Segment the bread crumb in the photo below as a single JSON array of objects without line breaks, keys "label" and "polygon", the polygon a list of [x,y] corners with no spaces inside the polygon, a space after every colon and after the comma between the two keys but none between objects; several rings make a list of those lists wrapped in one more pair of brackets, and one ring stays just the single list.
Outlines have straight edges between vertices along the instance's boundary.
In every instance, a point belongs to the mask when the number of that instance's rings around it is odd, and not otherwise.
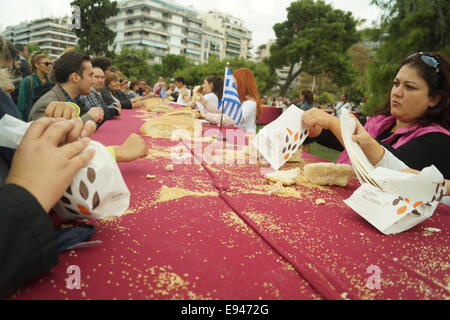
[{"label": "bread crumb", "polygon": [[146,179],[155,179],[158,177],[155,175],[148,175],[147,174]]},{"label": "bread crumb", "polygon": [[281,182],[278,181],[277,183],[273,185],[273,188],[269,190],[269,194],[272,195],[278,195],[282,193],[283,193],[284,188]]},{"label": "bread crumb", "polygon": [[165,167],[166,172],[167,171],[174,171],[174,165],[172,164],[168,165]]},{"label": "bread crumb", "polygon": [[443,230],[436,228],[426,227],[428,228],[424,228],[425,231],[434,232],[440,232]]},{"label": "bread crumb", "polygon": [[291,185],[295,184],[295,180],[300,173],[300,170],[298,168],[294,169],[285,171],[277,171],[273,173],[266,174],[264,177],[270,181],[278,183],[279,182],[283,185]]},{"label": "bread crumb", "polygon": [[317,205],[322,205],[326,203],[326,201],[324,199],[320,198],[316,200],[315,203]]},{"label": "bread crumb", "polygon": [[341,298],[344,300],[349,300],[348,297],[348,293],[347,292],[343,292],[341,295]]}]

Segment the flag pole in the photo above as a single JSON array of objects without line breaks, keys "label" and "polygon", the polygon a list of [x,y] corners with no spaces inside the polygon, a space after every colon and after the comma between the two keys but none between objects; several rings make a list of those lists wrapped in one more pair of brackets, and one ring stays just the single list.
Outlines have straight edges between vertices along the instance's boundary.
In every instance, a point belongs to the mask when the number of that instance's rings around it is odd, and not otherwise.
[{"label": "flag pole", "polygon": [[[223,99],[222,98],[222,102],[221,115],[220,126],[219,131],[220,129],[220,134],[218,138],[219,141],[226,141],[226,137],[222,134],[223,123],[224,107],[223,103]],[[228,61],[227,64],[226,71],[229,67],[230,63]],[[226,75],[226,73],[225,72],[225,77]],[[225,78],[224,79],[225,81]]]}]

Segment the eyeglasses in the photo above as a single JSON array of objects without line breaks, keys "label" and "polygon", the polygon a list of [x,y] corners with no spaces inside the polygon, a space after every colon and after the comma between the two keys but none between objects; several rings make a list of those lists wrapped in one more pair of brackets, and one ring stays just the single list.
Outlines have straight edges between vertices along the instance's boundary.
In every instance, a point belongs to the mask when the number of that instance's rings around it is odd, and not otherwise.
[{"label": "eyeglasses", "polygon": [[406,59],[409,60],[419,55],[421,56],[421,59],[424,63],[433,68],[436,70],[436,73],[439,73],[440,71],[439,67],[441,63],[439,57],[433,54],[421,52],[419,52],[411,55]]},{"label": "eyeglasses", "polygon": [[53,65],[53,63],[49,62],[44,62],[39,64],[42,64],[48,67],[49,66]]}]

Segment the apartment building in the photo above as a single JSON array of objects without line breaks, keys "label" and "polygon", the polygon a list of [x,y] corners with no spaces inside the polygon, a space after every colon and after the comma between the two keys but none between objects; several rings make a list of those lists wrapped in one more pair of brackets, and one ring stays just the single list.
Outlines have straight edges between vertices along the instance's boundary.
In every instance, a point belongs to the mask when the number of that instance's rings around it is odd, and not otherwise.
[{"label": "apartment building", "polygon": [[168,54],[183,55],[198,64],[204,61],[202,53],[203,47],[203,30],[204,24],[201,19],[200,12],[192,8],[180,5],[172,1],[152,0],[125,0],[119,2],[119,14],[107,20],[107,26],[112,30],[116,32],[116,37],[114,43],[114,51],[119,52],[123,46],[129,46],[139,48],[147,47],[151,53],[155,56],[153,63],[160,63],[162,58]]},{"label": "apartment building", "polygon": [[139,48],[147,47],[155,57],[152,63],[160,63],[163,57],[168,54],[184,55],[197,64],[207,62],[211,56],[221,59],[233,57],[241,57],[247,59],[251,57],[251,32],[245,28],[243,21],[226,14],[215,12],[214,14],[204,13],[191,7],[183,6],[172,0],[123,0],[118,3],[119,11],[118,15],[107,20],[107,26],[116,33],[113,50],[119,53],[123,45]]},{"label": "apartment building", "polygon": [[252,45],[252,32],[245,27],[245,22],[241,19],[233,16],[229,14],[217,11],[210,11],[203,14],[203,17],[207,26],[212,29],[223,35],[225,39],[225,57],[228,58],[240,57],[246,59],[251,59],[252,57],[251,53]]},{"label": "apartment building", "polygon": [[62,18],[47,18],[39,19],[28,22],[24,22],[18,25],[7,27],[4,33],[5,37],[16,44],[31,44],[36,45],[53,57],[57,57],[62,54],[63,51],[69,47],[77,46],[77,38],[74,32],[69,26],[72,20],[68,17]]}]

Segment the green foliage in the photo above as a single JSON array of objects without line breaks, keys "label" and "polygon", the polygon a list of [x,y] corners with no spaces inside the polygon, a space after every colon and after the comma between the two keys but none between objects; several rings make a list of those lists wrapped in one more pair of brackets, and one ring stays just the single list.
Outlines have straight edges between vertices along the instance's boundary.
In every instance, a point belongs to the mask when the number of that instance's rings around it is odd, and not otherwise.
[{"label": "green foliage", "polygon": [[323,92],[317,97],[315,101],[319,104],[334,104],[337,99],[335,95],[331,93],[327,92]]},{"label": "green foliage", "polygon": [[27,46],[30,56],[34,53],[32,52],[37,52],[42,51],[40,47],[40,46],[32,44],[28,44]]},{"label": "green foliage", "polygon": [[353,103],[357,105],[359,105],[362,101],[364,96],[364,92],[362,89],[355,87],[351,87],[346,90],[346,94],[348,95],[348,100]]},{"label": "green foliage", "polygon": [[381,45],[374,57],[375,61],[369,68],[369,99],[366,107],[370,114],[383,103],[389,91],[399,65],[411,53],[422,51],[440,51],[450,56],[450,1],[446,0],[374,0],[371,2],[384,10],[381,28],[376,34]]},{"label": "green foliage", "polygon": [[207,76],[214,75],[223,78],[227,62],[230,62],[230,67],[233,71],[240,68],[248,68],[252,70],[256,77],[257,85],[261,95],[262,95],[269,91],[276,83],[276,77],[271,71],[270,67],[264,63],[257,63],[238,58],[228,59],[221,61],[215,58],[211,58],[208,63],[200,65],[191,65],[186,68],[177,70],[173,75],[173,77],[183,76],[189,85],[200,85]]},{"label": "green foliage", "polygon": [[162,64],[164,67],[162,71],[161,76],[166,77],[172,77],[174,73],[178,70],[183,70],[193,64],[189,62],[189,60],[184,56],[170,54],[162,58]]},{"label": "green foliage", "polygon": [[[355,29],[359,21],[354,18],[351,13],[334,9],[323,1],[300,0],[291,3],[288,9],[288,16],[285,22],[276,24],[273,28],[277,37],[276,43],[271,48],[270,66],[274,69],[286,66],[290,67],[289,75],[285,84],[281,89],[281,94],[284,95],[291,83],[302,71],[312,75],[329,74],[335,83],[342,86],[351,83],[356,74],[352,67],[351,60],[347,52],[350,47],[359,40],[359,35]],[[301,62],[301,67],[294,67]]]},{"label": "green foliage", "polygon": [[117,66],[126,77],[131,80],[145,79],[149,79],[151,76],[151,69],[148,63],[152,56],[146,48],[142,49],[136,49],[124,46],[119,54],[114,57],[113,61],[113,65]]},{"label": "green foliage", "polygon": [[117,7],[117,2],[112,2],[109,0],[73,0],[70,5],[76,5],[80,7],[81,15],[81,30],[75,30],[81,51],[91,55],[110,55],[108,47],[113,44],[116,34],[106,26],[106,20],[109,18],[117,15],[119,11]]}]

